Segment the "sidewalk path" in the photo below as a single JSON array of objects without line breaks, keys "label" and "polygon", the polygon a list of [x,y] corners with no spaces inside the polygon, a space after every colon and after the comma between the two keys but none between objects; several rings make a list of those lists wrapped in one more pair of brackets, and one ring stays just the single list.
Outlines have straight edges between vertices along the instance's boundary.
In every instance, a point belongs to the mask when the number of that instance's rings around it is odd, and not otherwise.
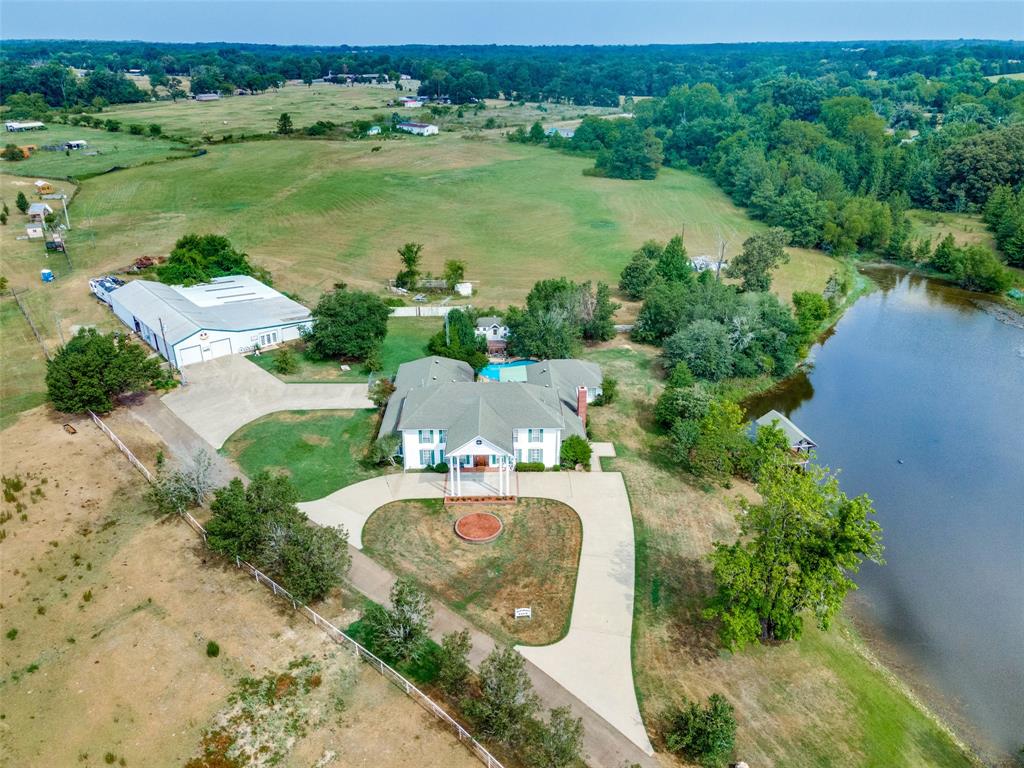
[{"label": "sidewalk path", "polygon": [[[544,647],[517,647],[522,655],[612,725],[647,755],[654,754],[636,704],[631,663],[631,642],[634,576],[634,543],[631,513],[624,483],[619,473],[519,473],[519,496],[555,499],[575,509],[583,524],[583,540],[569,633],[560,642]],[[443,476],[430,473],[385,475],[355,484],[316,501],[298,505],[314,522],[323,525],[345,525],[352,545],[362,548],[361,531],[368,517],[378,508],[391,501],[442,497],[444,492]]]},{"label": "sidewalk path", "polygon": [[368,398],[366,384],[327,383],[323,384],[287,384],[240,355],[227,355],[204,363],[187,366],[184,372],[188,383],[170,392],[162,398],[167,407],[215,449],[219,449],[232,434],[246,424],[272,412],[296,410],[359,409],[375,407]]}]

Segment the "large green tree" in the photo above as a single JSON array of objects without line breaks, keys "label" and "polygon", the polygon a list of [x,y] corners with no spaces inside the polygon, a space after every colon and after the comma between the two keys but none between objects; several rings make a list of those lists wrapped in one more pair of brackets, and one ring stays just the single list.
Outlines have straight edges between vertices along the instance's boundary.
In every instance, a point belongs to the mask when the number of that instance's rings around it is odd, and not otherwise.
[{"label": "large green tree", "polygon": [[732,259],[726,271],[726,276],[741,279],[741,286],[744,291],[769,291],[771,286],[771,271],[781,264],[788,263],[789,257],[785,250],[789,240],[789,234],[780,227],[773,227],[766,231],[753,235],[744,242],[742,252]]},{"label": "large green tree", "polygon": [[298,600],[305,603],[321,599],[340,583],[350,565],[347,534],[344,529],[325,526],[312,526],[296,506],[298,493],[287,477],[262,471],[246,487],[238,477],[216,492],[211,507],[212,515],[207,524],[207,543],[214,550],[249,562],[272,576]]},{"label": "large green tree", "polygon": [[600,152],[595,164],[595,169],[604,175],[614,178],[633,180],[651,180],[655,179],[663,161],[664,155],[662,143],[652,130],[642,130],[633,124],[622,127],[610,148]]},{"label": "large green tree", "polygon": [[740,538],[733,544],[717,543],[711,557],[716,588],[705,615],[719,619],[722,644],[735,649],[751,643],[793,639],[801,635],[805,613],[810,612],[821,629],[827,629],[850,590],[857,588],[852,578],[864,560],[882,563],[881,528],[873,518],[872,501],[865,495],[850,499],[840,489],[836,476],[811,464],[802,472],[781,460],[761,468],[758,484],[760,503],[741,501]]},{"label": "large green tree", "polygon": [[171,285],[191,285],[208,282],[213,278],[234,275],[251,275],[267,284],[271,283],[269,272],[251,265],[246,254],[235,249],[228,238],[214,234],[187,234],[177,241],[166,262],[157,268],[157,276],[161,282]]},{"label": "large green tree", "polygon": [[90,328],[81,330],[47,362],[46,381],[48,399],[57,410],[69,413],[80,413],[89,410],[100,413],[106,413],[113,409],[115,396],[145,388],[161,377],[161,370],[156,358],[150,356],[150,351],[119,334],[102,334]]},{"label": "large green tree", "polygon": [[387,333],[390,308],[377,296],[371,293],[338,289],[324,294],[312,311],[313,327],[304,333],[308,353],[317,358],[323,359],[336,358],[351,360],[364,360],[374,351],[379,349]]},{"label": "large green tree", "polygon": [[467,708],[483,734],[507,745],[519,739],[539,708],[539,701],[525,668],[522,656],[512,646],[502,646],[491,652],[480,665],[479,672],[480,697],[469,703]]}]

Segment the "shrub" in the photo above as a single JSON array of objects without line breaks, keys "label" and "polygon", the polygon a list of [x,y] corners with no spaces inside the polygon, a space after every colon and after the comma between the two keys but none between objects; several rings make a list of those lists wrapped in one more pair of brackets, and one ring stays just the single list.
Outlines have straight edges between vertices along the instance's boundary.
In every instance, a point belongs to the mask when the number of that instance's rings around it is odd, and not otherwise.
[{"label": "shrub", "polygon": [[219,644],[215,641],[211,640],[206,643],[206,655],[211,658],[215,658],[219,656],[220,650]]},{"label": "shrub", "polygon": [[146,131],[145,125],[137,124],[130,124],[128,127],[129,133],[132,135],[143,135]]},{"label": "shrub", "polygon": [[539,707],[539,701],[525,668],[522,656],[511,646],[503,646],[492,651],[480,666],[479,673],[481,697],[468,703],[466,708],[484,735],[506,744],[514,743],[520,738]]},{"label": "shrub", "polygon": [[618,393],[618,380],[611,376],[605,375],[602,380],[601,389],[601,393],[599,397],[595,399],[594,404],[600,406],[612,404],[617,399]]},{"label": "shrub", "polygon": [[546,468],[543,462],[517,462],[515,469],[520,472],[543,472]]},{"label": "shrub", "polygon": [[591,447],[587,440],[577,435],[572,435],[563,441],[561,449],[560,458],[562,467],[571,469],[581,464],[585,469],[589,468],[592,451]]},{"label": "shrub", "polygon": [[276,373],[283,375],[288,375],[296,373],[299,367],[298,361],[294,352],[289,347],[284,347],[277,352],[274,361],[274,369]]},{"label": "shrub", "polygon": [[399,435],[389,434],[377,439],[370,447],[367,458],[373,465],[394,464],[394,458],[397,453],[400,441]]},{"label": "shrub", "polygon": [[442,474],[447,474],[449,470],[449,465],[445,462],[439,462],[432,467],[433,471]]},{"label": "shrub", "polygon": [[439,654],[439,668],[438,679],[443,690],[450,695],[454,696],[461,693],[470,674],[468,655],[472,645],[469,631],[465,629],[459,632],[450,632],[443,636]]},{"label": "shrub", "polygon": [[384,408],[395,390],[395,386],[390,379],[386,377],[382,377],[374,382],[369,389],[368,395],[371,401],[379,408]]},{"label": "shrub", "polygon": [[583,764],[582,753],[583,728],[581,719],[572,717],[571,711],[567,706],[550,710],[548,724],[534,718],[527,726],[522,751],[525,765],[529,768],[571,768]]},{"label": "shrub", "polygon": [[0,153],[0,157],[5,160],[10,161],[20,161],[24,159],[24,155],[17,145],[10,143],[8,143]]},{"label": "shrub", "polygon": [[390,594],[391,610],[377,604],[372,604],[363,617],[375,649],[387,659],[402,661],[419,658],[427,649],[429,637],[428,632],[433,610],[428,597],[409,579],[400,576],[392,587]]},{"label": "shrub", "polygon": [[725,698],[718,694],[711,694],[705,708],[696,702],[686,701],[681,708],[670,715],[670,723],[666,741],[669,749],[708,768],[713,768],[724,765],[733,751],[735,739],[736,724],[733,713],[733,708]]},{"label": "shrub", "polygon": [[153,123],[154,124],[149,124],[148,129],[149,134],[154,137],[159,137],[162,133],[162,129],[160,125]]},{"label": "shrub", "polygon": [[16,628],[11,628],[6,634],[6,638],[9,640],[13,640],[17,637],[18,631]]}]

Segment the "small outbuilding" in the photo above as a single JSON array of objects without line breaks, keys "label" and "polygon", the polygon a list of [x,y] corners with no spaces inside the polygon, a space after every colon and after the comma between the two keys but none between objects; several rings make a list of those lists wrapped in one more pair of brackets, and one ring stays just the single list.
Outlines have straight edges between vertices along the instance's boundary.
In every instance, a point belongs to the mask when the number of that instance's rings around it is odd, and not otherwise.
[{"label": "small outbuilding", "polygon": [[48,181],[42,180],[36,180],[34,184],[37,194],[43,195],[44,194],[51,194],[55,191],[52,186]]},{"label": "small outbuilding", "polygon": [[46,216],[51,215],[53,212],[52,208],[47,204],[43,203],[33,203],[28,207],[27,214],[30,222],[41,224],[45,222]]},{"label": "small outbuilding", "polygon": [[382,129],[379,125],[374,125],[369,128],[366,133],[369,136],[373,136],[381,134]]},{"label": "small outbuilding", "polygon": [[46,128],[45,123],[38,121],[28,121],[24,122],[14,121],[8,121],[4,123],[6,131],[11,132],[20,132],[34,130],[42,130]]},{"label": "small outbuilding", "polygon": [[301,330],[312,325],[309,309],[249,276],[216,277],[211,282],[187,287],[166,285],[148,280],[135,280],[113,290],[105,290],[107,296],[96,295],[110,304],[115,314],[132,330],[177,368],[231,354],[244,354],[299,338]]},{"label": "small outbuilding", "polygon": [[575,130],[570,128],[551,127],[545,130],[545,135],[549,137],[558,136],[568,139],[572,138],[575,134]]},{"label": "small outbuilding", "polygon": [[220,99],[220,93],[214,92],[209,92],[207,93],[200,93],[195,95],[194,99],[201,102],[212,101]]},{"label": "small outbuilding", "polygon": [[26,225],[26,235],[30,240],[41,239],[44,237],[44,231],[42,227],[38,225]]},{"label": "small outbuilding", "polygon": [[817,444],[805,433],[784,415],[776,410],[771,410],[751,423],[748,433],[751,439],[755,439],[760,427],[774,426],[782,431],[788,441],[790,450],[795,454],[802,457],[806,464],[806,455],[816,448]]},{"label": "small outbuilding", "polygon": [[67,141],[64,145],[65,149],[72,150],[76,150],[83,149],[88,147],[88,142],[84,140],[73,140]]},{"label": "small outbuilding", "polygon": [[438,126],[431,124],[412,122],[403,122],[396,125],[399,130],[421,136],[427,136],[436,135],[440,132]]}]

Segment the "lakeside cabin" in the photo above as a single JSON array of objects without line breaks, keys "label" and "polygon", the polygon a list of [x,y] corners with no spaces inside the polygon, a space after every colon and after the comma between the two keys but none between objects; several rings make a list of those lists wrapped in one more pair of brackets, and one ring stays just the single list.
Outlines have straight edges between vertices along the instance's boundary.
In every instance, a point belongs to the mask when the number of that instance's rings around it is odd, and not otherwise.
[{"label": "lakeside cabin", "polygon": [[790,451],[798,460],[801,466],[808,464],[810,452],[818,447],[812,439],[784,415],[776,410],[771,410],[752,422],[748,431],[748,435],[752,441],[756,438],[757,433],[761,427],[774,426],[782,431],[788,442]]}]

